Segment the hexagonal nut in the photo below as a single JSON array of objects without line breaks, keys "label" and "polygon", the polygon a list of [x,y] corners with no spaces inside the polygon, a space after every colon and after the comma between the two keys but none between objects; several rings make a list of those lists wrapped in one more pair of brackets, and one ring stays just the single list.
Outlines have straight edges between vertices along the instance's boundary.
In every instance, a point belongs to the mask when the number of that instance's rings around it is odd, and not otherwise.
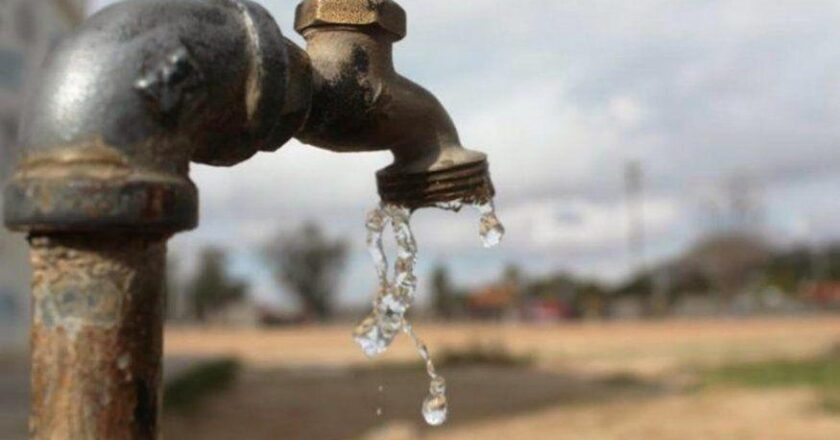
[{"label": "hexagonal nut", "polygon": [[401,39],[405,37],[407,32],[407,22],[405,10],[392,0],[305,0],[297,7],[295,26],[297,32],[302,33],[307,29],[322,26],[339,25],[362,26],[377,26]]}]

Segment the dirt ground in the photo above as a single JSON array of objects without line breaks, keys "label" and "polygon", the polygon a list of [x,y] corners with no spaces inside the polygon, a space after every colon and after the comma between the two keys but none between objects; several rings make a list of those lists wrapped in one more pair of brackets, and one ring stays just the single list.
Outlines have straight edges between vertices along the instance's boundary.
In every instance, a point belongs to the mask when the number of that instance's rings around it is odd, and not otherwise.
[{"label": "dirt ground", "polygon": [[413,439],[507,439],[840,439],[840,415],[821,410],[816,390],[806,388],[748,389],[733,387],[696,388],[697,370],[741,361],[806,358],[827,352],[840,343],[840,317],[590,324],[553,326],[497,325],[416,325],[434,353],[462,349],[479,343],[496,345],[535,359],[534,367],[514,368],[485,365],[453,367],[442,370],[450,385],[451,417],[445,428],[429,429],[420,420],[419,409],[427,384],[421,370],[405,366],[417,356],[404,337],[382,361],[368,362],[349,339],[350,325],[268,331],[244,330],[170,329],[167,334],[167,355],[181,357],[235,356],[246,366],[234,388],[208,399],[190,414],[166,414],[165,438],[227,439],[388,440]]}]

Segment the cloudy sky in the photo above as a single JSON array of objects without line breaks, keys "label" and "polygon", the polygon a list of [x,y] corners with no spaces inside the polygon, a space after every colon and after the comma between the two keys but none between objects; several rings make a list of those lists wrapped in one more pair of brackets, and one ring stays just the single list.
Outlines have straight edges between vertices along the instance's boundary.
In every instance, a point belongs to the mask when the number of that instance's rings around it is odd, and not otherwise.
[{"label": "cloudy sky", "polygon": [[[467,147],[488,152],[499,195],[497,205],[510,233],[501,249],[483,250],[477,238],[477,215],[420,211],[415,219],[424,273],[438,262],[450,263],[460,284],[477,284],[494,278],[510,262],[537,274],[562,269],[619,281],[629,268],[623,170],[629,161],[639,161],[644,169],[647,257],[651,262],[677,254],[707,229],[731,182],[747,182],[752,199],[763,208],[761,228],[778,243],[840,239],[840,48],[840,3],[832,0],[401,0],[409,16],[409,37],[395,47],[398,70],[436,93],[454,118]],[[377,202],[373,172],[391,162],[388,153],[338,155],[291,142],[277,153],[261,155],[233,169],[194,168],[193,176],[202,191],[202,229],[174,239],[171,249],[189,266],[197,249],[208,243],[218,243],[233,251],[236,271],[255,279],[257,296],[271,298],[278,292],[254,251],[279,231],[292,229],[307,219],[321,222],[331,234],[349,237],[356,250],[342,293],[343,302],[359,302],[367,296],[375,278],[363,251],[363,221],[366,210]],[[262,0],[288,36],[303,44],[291,28],[295,0]]]}]

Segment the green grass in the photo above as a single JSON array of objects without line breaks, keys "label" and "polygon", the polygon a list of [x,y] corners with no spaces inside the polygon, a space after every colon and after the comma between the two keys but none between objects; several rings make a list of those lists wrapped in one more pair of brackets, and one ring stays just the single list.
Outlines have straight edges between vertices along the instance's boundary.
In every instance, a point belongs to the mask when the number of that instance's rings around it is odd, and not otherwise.
[{"label": "green grass", "polygon": [[534,362],[534,357],[527,355],[520,355],[513,353],[503,345],[499,344],[482,344],[476,343],[463,349],[443,351],[436,363],[442,368],[464,366],[483,366],[506,367],[526,367],[531,366]]},{"label": "green grass", "polygon": [[[432,355],[435,367],[439,369],[444,369],[456,367],[473,367],[477,366],[509,368],[523,368],[532,366],[535,362],[535,357],[528,355],[520,355],[513,353],[501,344],[485,344],[475,343],[467,347],[452,349],[443,349],[439,355]],[[425,370],[425,363],[420,360],[401,362],[386,362],[378,364],[374,369],[382,369],[392,371],[404,371]],[[357,373],[363,373],[369,371],[371,367],[363,366],[352,369]]]},{"label": "green grass", "polygon": [[823,393],[821,400],[821,406],[823,410],[831,414],[840,415],[840,390],[831,390]]},{"label": "green grass", "polygon": [[840,415],[840,352],[836,350],[818,358],[801,360],[780,360],[740,364],[727,366],[706,372],[704,376],[703,385],[708,386],[723,385],[759,388],[810,387],[819,394],[821,408],[825,411],[834,414]]},{"label": "green grass", "polygon": [[648,383],[641,378],[631,373],[617,373],[603,378],[600,382],[610,387],[617,388],[633,388],[648,385]]},{"label": "green grass", "polygon": [[727,384],[761,388],[807,386],[818,388],[833,388],[840,389],[840,356],[826,356],[820,358],[800,361],[788,360],[780,360],[727,366],[708,372],[705,376],[705,384]]},{"label": "green grass", "polygon": [[203,363],[187,370],[176,377],[165,385],[164,396],[164,406],[166,410],[173,410],[179,412],[188,412],[197,406],[201,400],[208,396],[224,390],[231,386],[235,381],[241,367],[235,359],[224,359]]}]

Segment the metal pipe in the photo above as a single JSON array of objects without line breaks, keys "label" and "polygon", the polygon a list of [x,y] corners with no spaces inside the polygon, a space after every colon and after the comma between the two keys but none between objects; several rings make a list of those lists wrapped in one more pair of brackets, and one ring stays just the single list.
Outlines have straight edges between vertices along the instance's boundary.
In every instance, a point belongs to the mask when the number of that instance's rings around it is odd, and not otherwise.
[{"label": "metal pipe", "polygon": [[165,241],[163,237],[122,235],[106,236],[68,235],[31,238],[31,259],[33,270],[32,353],[30,438],[40,440],[65,439],[157,439],[161,389],[162,328],[165,297],[163,274],[165,263]]}]

